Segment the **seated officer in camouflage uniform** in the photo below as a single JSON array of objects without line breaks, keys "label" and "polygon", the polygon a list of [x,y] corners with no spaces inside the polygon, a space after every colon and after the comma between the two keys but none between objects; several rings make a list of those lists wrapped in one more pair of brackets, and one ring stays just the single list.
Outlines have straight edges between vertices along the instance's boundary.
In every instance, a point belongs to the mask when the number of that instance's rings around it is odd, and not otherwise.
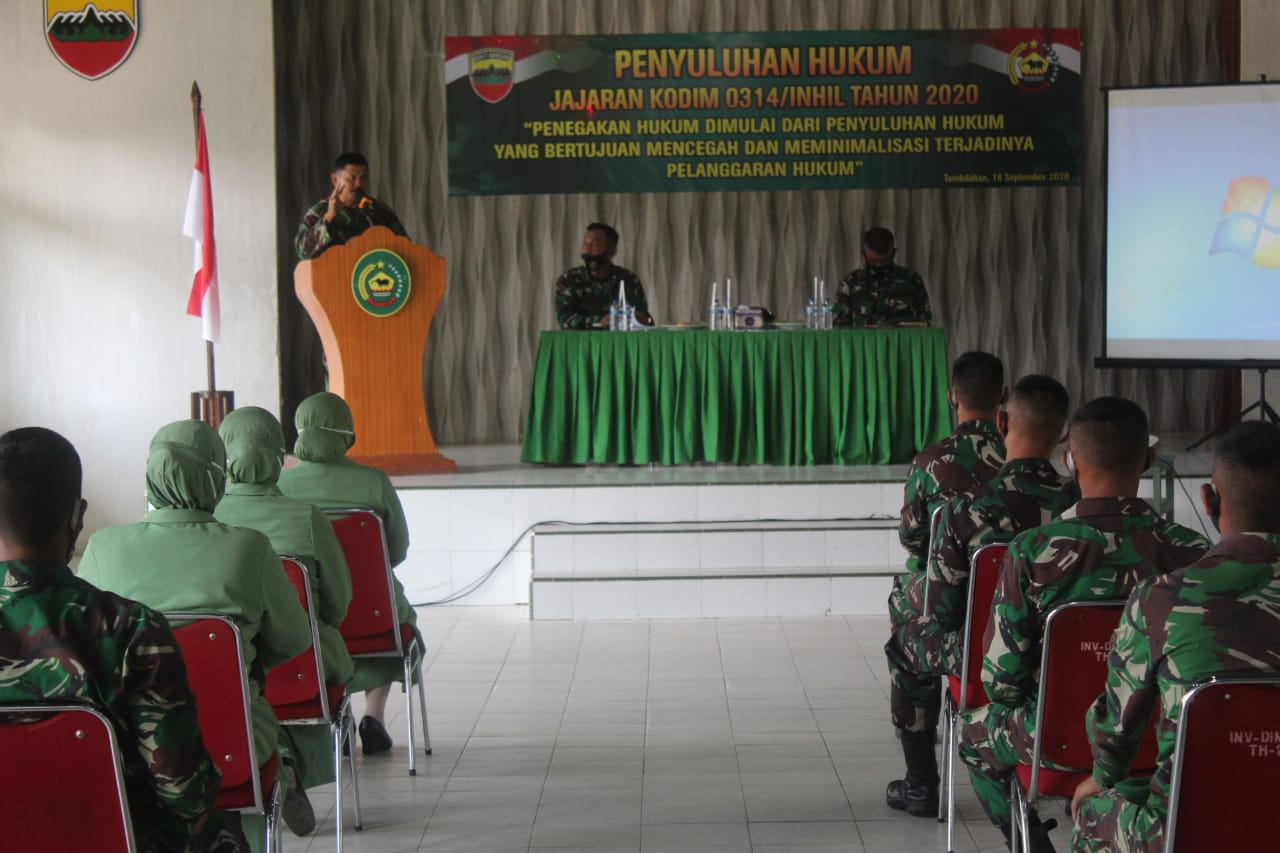
[{"label": "seated officer in camouflage uniform", "polygon": [[306,211],[295,235],[294,247],[297,258],[303,260],[315,258],[331,246],[343,244],[374,226],[383,226],[400,236],[408,236],[395,213],[389,206],[367,194],[369,183],[369,167],[367,159],[357,152],[345,152],[336,159],[331,177],[332,191],[328,197],[319,201]]},{"label": "seated officer in camouflage uniform", "polygon": [[892,326],[911,323],[928,325],[933,320],[928,295],[920,274],[894,263],[896,251],[893,233],[884,227],[873,227],[864,234],[862,242],[863,266],[847,274],[838,285],[833,313],[833,325],[858,327],[869,326]]},{"label": "seated officer in camouflage uniform", "polygon": [[[1116,633],[1105,690],[1086,718],[1095,761],[1092,777],[1081,784],[1072,803],[1077,828],[1073,842],[1075,850],[1162,851],[1178,719],[1184,694],[1198,681],[1212,675],[1280,672],[1280,475],[1280,428],[1267,422],[1257,421],[1240,424],[1223,439],[1215,454],[1212,483],[1202,487],[1202,500],[1222,535],[1218,544],[1193,565],[1142,582],[1131,596]],[[1158,758],[1155,776],[1125,780],[1145,727],[1156,712]]]},{"label": "seated officer in camouflage uniform", "polygon": [[948,399],[957,411],[958,426],[952,434],[918,453],[908,470],[899,534],[902,545],[907,551],[906,572],[896,577],[888,601],[891,635],[885,648],[890,676],[891,720],[900,733],[908,770],[906,778],[890,782],[885,799],[891,808],[922,815],[936,808],[938,779],[934,747],[941,702],[940,682],[937,677],[923,679],[899,665],[903,657],[897,646],[897,633],[906,622],[918,617],[932,510],[954,495],[972,489],[994,476],[1004,461],[1005,448],[995,421],[1005,393],[1003,364],[997,357],[983,352],[967,352],[953,363]]},{"label": "seated officer in camouflage uniform", "polygon": [[219,793],[220,775],[205,750],[183,661],[170,627],[160,614],[141,604],[98,589],[73,575],[67,565],[82,525],[86,503],[81,498],[81,467],[78,455],[67,439],[49,430],[35,427],[15,430],[0,436],[0,649],[0,702],[65,701],[91,703],[110,719],[122,755],[124,783],[139,851],[248,850],[238,827],[227,827],[220,813],[210,811]]},{"label": "seated officer in camouflage uniform", "polygon": [[[915,719],[938,719],[939,677],[958,672],[964,622],[970,556],[981,545],[1010,540],[1016,532],[1044,524],[1080,499],[1074,481],[1060,476],[1048,460],[1062,437],[1069,411],[1069,395],[1062,385],[1048,376],[1030,375],[1018,381],[996,419],[1006,445],[1006,462],[989,482],[965,491],[944,503],[933,547],[927,557],[927,584],[909,584],[910,610],[922,615],[905,620],[885,648],[898,667],[895,683],[912,687],[902,691],[906,701],[923,701],[915,707]],[[921,744],[918,755],[908,750],[906,811],[919,817],[936,815],[936,786],[913,784],[920,779],[936,779],[938,772],[932,743]]]},{"label": "seated officer in camouflage uniform", "polygon": [[609,225],[597,222],[588,224],[580,250],[583,265],[570,269],[561,275],[555,285],[555,301],[557,321],[562,329],[608,329],[610,306],[617,297],[619,286],[623,287],[628,305],[635,309],[635,317],[640,323],[652,326],[654,321],[648,311],[647,301],[642,284],[634,273],[612,263],[619,240],[618,232]]},{"label": "seated officer in camouflage uniform", "polygon": [[[1009,776],[1016,765],[1031,760],[1041,648],[1045,618],[1054,607],[1071,602],[1126,598],[1140,581],[1193,563],[1210,545],[1202,535],[1161,518],[1150,505],[1136,496],[1142,475],[1155,456],[1148,446],[1148,423],[1144,411],[1130,400],[1103,396],[1088,403],[1073,415],[1069,437],[1070,450],[1064,458],[1080,488],[1083,498],[1051,523],[1019,534],[1012,542],[998,582],[986,637],[983,682],[992,703],[962,716],[960,756],[968,766],[975,793],[991,820],[1008,836],[1011,822]],[[1040,824],[1033,816],[1030,839],[1032,851],[1053,850],[1046,834],[1053,823]]]},{"label": "seated officer in camouflage uniform", "polygon": [[1081,498],[1075,481],[1058,473],[1049,460],[1064,437],[1071,402],[1066,388],[1051,377],[1033,374],[1016,382],[998,422],[1005,440],[1006,463],[992,480],[979,489],[953,498],[944,505],[938,527],[937,541],[927,565],[926,597],[923,604],[924,622],[935,635],[923,645],[911,644],[910,648],[929,651],[919,662],[926,667],[920,671],[958,675],[971,559],[980,546],[1009,541],[1019,532],[1046,524]]}]

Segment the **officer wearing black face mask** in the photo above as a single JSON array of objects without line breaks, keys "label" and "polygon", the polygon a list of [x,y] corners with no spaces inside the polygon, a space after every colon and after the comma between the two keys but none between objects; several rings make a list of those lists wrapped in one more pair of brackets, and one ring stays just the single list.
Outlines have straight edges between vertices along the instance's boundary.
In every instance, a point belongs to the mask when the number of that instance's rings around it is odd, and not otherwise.
[{"label": "officer wearing black face mask", "polygon": [[569,270],[560,276],[555,285],[555,299],[557,320],[562,329],[608,329],[610,304],[617,299],[621,287],[629,307],[634,308],[635,318],[644,325],[653,325],[642,284],[635,274],[612,263],[619,239],[617,231],[609,225],[596,222],[587,226],[580,251],[583,265]]},{"label": "officer wearing black face mask", "polygon": [[918,273],[893,263],[896,252],[893,233],[883,227],[873,227],[864,234],[862,244],[863,266],[849,273],[839,284],[833,309],[833,325],[858,327],[871,326],[930,325],[932,317],[927,291]]}]

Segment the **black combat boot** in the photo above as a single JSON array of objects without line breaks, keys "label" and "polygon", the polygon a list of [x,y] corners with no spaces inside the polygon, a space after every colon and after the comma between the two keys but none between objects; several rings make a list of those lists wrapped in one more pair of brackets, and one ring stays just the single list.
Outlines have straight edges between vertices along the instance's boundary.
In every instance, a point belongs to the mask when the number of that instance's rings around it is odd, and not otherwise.
[{"label": "black combat boot", "polygon": [[891,781],[886,790],[886,803],[891,808],[905,811],[913,816],[936,817],[939,803],[939,775],[935,750],[936,732],[932,730],[924,732],[901,732],[901,739],[907,771],[904,779]]}]

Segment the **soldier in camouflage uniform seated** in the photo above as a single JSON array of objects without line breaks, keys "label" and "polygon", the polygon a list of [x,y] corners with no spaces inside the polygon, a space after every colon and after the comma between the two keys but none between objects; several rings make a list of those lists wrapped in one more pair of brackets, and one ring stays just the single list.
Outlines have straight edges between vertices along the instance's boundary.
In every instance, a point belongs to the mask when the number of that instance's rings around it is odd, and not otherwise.
[{"label": "soldier in camouflage uniform seated", "polygon": [[196,706],[176,640],[162,615],[141,604],[101,590],[74,576],[67,564],[82,526],[86,503],[81,498],[81,464],[75,449],[62,436],[43,428],[24,428],[0,435],[0,648],[0,702],[64,701],[89,703],[103,712],[111,722],[122,755],[124,784],[139,851],[236,851],[249,849],[238,825],[230,826],[221,813],[209,812],[219,793],[220,775],[205,750],[197,722]]},{"label": "soldier in camouflage uniform seated", "polygon": [[[1105,691],[1086,718],[1095,761],[1092,777],[1080,785],[1072,805],[1076,824],[1075,850],[1163,851],[1177,722],[1184,694],[1199,680],[1222,673],[1280,672],[1280,427],[1256,420],[1236,427],[1225,437],[1215,453],[1212,484],[1202,487],[1202,500],[1222,535],[1218,544],[1193,565],[1141,583],[1133,593],[1116,632]],[[1155,776],[1125,780],[1144,730],[1154,712],[1159,756]]]},{"label": "soldier in camouflage uniform seated", "polygon": [[1003,365],[997,357],[983,352],[967,352],[953,363],[948,399],[956,409],[959,424],[952,434],[920,452],[909,467],[899,532],[901,544],[907,551],[906,572],[896,577],[888,600],[890,636],[886,651],[890,680],[890,707],[893,724],[900,732],[907,768],[906,778],[889,783],[885,797],[889,807],[922,816],[937,808],[938,772],[934,748],[941,705],[940,680],[935,676],[924,677],[900,665],[902,658],[896,638],[903,625],[919,616],[931,514],[935,508],[954,495],[970,490],[994,476],[1004,462],[1005,449],[995,421],[1005,393]]},{"label": "soldier in camouflage uniform seated", "polygon": [[[1005,438],[1006,462],[992,480],[944,502],[933,548],[927,558],[927,584],[909,583],[910,611],[922,614],[904,621],[885,649],[896,663],[900,684],[914,684],[914,689],[902,691],[908,701],[928,699],[914,710],[916,718],[937,716],[935,686],[940,676],[959,671],[971,553],[983,544],[1009,541],[1017,532],[1046,523],[1080,498],[1075,482],[1059,475],[1048,460],[1063,434],[1069,412],[1069,395],[1062,385],[1048,376],[1032,375],[1019,380],[996,421]],[[931,796],[919,801],[908,800],[906,810],[919,817],[936,814],[936,800]],[[936,764],[930,762],[928,769],[907,767],[910,778],[936,773]],[[920,746],[923,751],[932,759],[932,743]]]},{"label": "soldier in camouflage uniform seated", "polygon": [[607,329],[609,325],[610,305],[617,297],[619,286],[623,288],[628,306],[635,308],[635,318],[644,325],[653,325],[642,283],[634,273],[612,263],[619,240],[618,232],[607,224],[597,222],[588,224],[580,250],[583,265],[570,269],[561,275],[555,285],[555,304],[557,321],[562,329]]},{"label": "soldier in camouflage uniform seated", "polygon": [[[1148,446],[1148,422],[1143,410],[1130,400],[1102,396],[1078,410],[1071,421],[1067,467],[1073,470],[1083,498],[1051,523],[1019,534],[1012,542],[998,582],[986,637],[983,682],[992,703],[962,716],[960,758],[968,765],[975,793],[991,820],[1008,836],[1011,820],[1009,777],[1014,767],[1031,759],[1044,622],[1051,609],[1070,602],[1107,600],[1127,597],[1141,580],[1188,565],[1198,559],[1210,545],[1202,535],[1161,518],[1150,505],[1136,496],[1142,475],[1155,456]],[[1033,816],[1030,838],[1032,851],[1053,850],[1046,834],[1053,823],[1040,824]]]},{"label": "soldier in camouflage uniform seated", "polygon": [[994,478],[980,488],[954,497],[943,506],[934,546],[928,559],[922,619],[908,625],[909,640],[901,645],[922,673],[958,675],[971,559],[977,549],[987,544],[1007,542],[1018,532],[1046,524],[1080,499],[1079,489],[1074,480],[1060,475],[1049,460],[1063,437],[1071,403],[1066,389],[1052,377],[1033,374],[1019,379],[997,421],[1005,440],[1006,462]]},{"label": "soldier in camouflage uniform seated", "polygon": [[833,313],[833,325],[858,327],[869,326],[891,326],[912,323],[928,325],[933,320],[928,295],[921,277],[913,270],[897,265],[893,261],[896,252],[893,233],[882,227],[873,227],[864,234],[862,244],[863,266],[847,274],[838,285]]}]

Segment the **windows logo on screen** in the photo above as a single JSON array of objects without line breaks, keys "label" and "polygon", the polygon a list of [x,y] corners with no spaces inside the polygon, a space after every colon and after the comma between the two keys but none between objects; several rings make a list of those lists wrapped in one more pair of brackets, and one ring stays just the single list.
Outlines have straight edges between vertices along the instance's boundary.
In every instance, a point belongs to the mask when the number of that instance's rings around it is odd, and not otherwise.
[{"label": "windows logo on screen", "polygon": [[1280,190],[1275,189],[1267,179],[1256,176],[1246,176],[1233,179],[1228,186],[1221,212],[1222,218],[1218,223],[1209,254],[1232,253],[1252,261],[1254,265],[1266,269],[1280,269]]}]

